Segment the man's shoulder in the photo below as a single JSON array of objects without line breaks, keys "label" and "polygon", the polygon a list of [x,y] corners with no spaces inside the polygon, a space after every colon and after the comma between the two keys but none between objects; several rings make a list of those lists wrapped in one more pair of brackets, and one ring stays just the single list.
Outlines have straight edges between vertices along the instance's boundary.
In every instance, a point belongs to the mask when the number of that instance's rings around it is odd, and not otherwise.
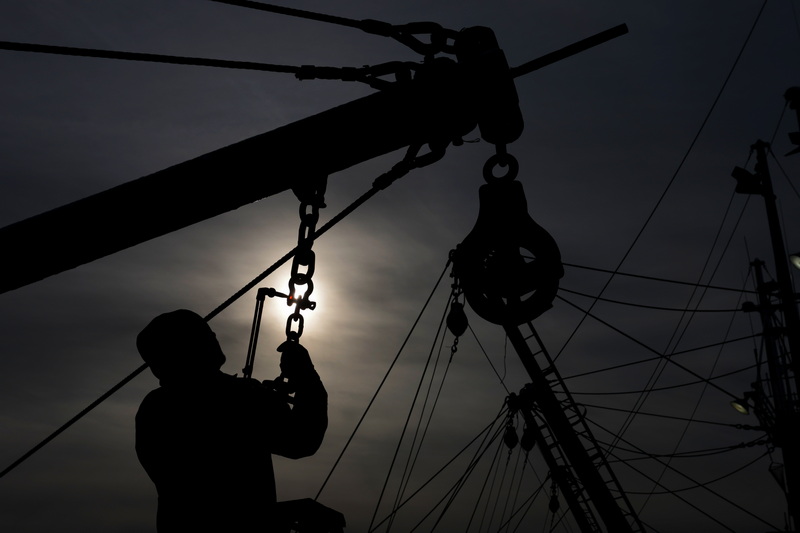
[{"label": "man's shoulder", "polygon": [[147,394],[142,401],[138,409],[139,413],[147,411],[151,409],[157,409],[157,406],[165,401],[169,394],[167,390],[163,387],[158,387]]},{"label": "man's shoulder", "polygon": [[235,403],[243,401],[275,401],[276,395],[271,389],[255,379],[238,377],[221,372],[212,379],[178,385],[162,386],[149,392],[142,401],[139,408],[139,412],[155,411],[162,410],[170,405],[197,404],[205,401],[226,403],[231,402]]},{"label": "man's shoulder", "polygon": [[222,373],[217,377],[217,382],[218,386],[226,388],[234,389],[238,391],[247,391],[255,393],[261,392],[264,388],[258,380],[251,378],[246,378],[228,374]]},{"label": "man's shoulder", "polygon": [[169,394],[164,387],[159,387],[152,390],[146,394],[141,404],[151,403],[157,401],[162,398]]}]

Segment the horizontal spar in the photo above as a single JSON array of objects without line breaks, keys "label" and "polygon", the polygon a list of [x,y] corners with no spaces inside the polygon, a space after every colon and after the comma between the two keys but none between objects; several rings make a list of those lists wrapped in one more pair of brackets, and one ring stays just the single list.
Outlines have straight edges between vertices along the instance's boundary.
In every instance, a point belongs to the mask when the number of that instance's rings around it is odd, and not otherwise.
[{"label": "horizontal spar", "polygon": [[330,175],[368,160],[410,145],[452,140],[471,131],[476,124],[465,107],[464,87],[458,85],[458,76],[437,78],[435,83],[414,81],[404,83],[184,162],[0,229],[0,244],[4,257],[0,279],[0,294],[18,288],[262,199],[302,185],[305,180]]}]

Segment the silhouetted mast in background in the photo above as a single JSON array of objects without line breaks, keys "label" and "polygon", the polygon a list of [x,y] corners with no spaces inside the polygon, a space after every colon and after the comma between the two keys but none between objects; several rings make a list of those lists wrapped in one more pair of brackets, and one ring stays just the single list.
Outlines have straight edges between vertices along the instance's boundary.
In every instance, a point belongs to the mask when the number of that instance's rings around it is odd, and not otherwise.
[{"label": "silhouetted mast in background", "polygon": [[[769,395],[760,381],[754,383],[755,390],[747,394],[753,398],[755,413],[777,447],[781,448],[783,459],[783,475],[778,477],[786,495],[789,512],[796,525],[800,520],[800,443],[800,404],[797,399],[800,388],[800,375],[798,371],[798,358],[800,354],[800,317],[797,306],[797,296],[794,290],[788,263],[789,259],[780,222],[780,218],[766,155],[771,152],[769,143],[759,140],[750,147],[756,154],[756,162],[753,174],[739,166],[734,169],[732,175],[737,180],[736,193],[757,194],[764,198],[774,260],[776,278],[775,282],[764,282],[763,274],[764,262],[757,259],[753,263],[759,296],[759,306],[748,305],[745,309],[759,311],[762,322],[767,360]],[[800,123],[800,88],[791,88],[785,94],[789,107],[798,110],[798,119]],[[800,133],[790,133],[791,143],[800,145]],[[782,317],[782,325],[776,325],[774,313],[778,309]],[[788,155],[800,152],[799,148],[788,153]],[[741,404],[747,409],[746,398]]]}]

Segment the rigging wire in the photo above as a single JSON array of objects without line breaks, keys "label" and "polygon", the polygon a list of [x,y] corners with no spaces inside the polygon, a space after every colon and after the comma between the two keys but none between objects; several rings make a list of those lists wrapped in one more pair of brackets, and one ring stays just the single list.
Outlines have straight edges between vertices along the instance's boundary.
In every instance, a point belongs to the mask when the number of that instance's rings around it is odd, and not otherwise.
[{"label": "rigging wire", "polygon": [[[717,386],[705,378],[702,377],[696,374],[690,370],[678,364],[677,366],[678,366],[691,373],[702,380],[703,381],[725,393],[725,394],[732,395],[723,389]],[[609,324],[603,321],[596,317],[592,317],[608,326],[641,345],[646,347],[647,346],[643,344],[638,341],[637,341],[628,335],[615,328]],[[608,431],[604,428],[601,428],[613,435],[615,439],[618,439],[627,442],[626,440],[617,433]],[[574,306],[575,305],[561,297],[560,296],[558,297],[569,304]],[[648,480],[649,479],[660,485],[659,481],[653,480],[648,476],[646,476]],[[666,465],[669,469],[675,470],[674,467],[669,466],[671,465]],[[676,362],[671,359],[669,359],[669,361],[675,364],[677,364]],[[613,453],[609,449],[608,453],[613,455]],[[647,348],[652,351],[654,352],[656,351],[648,347]],[[712,517],[711,518],[716,521],[722,525],[721,523]],[[625,464],[628,466],[632,468],[631,465]],[[592,316],[589,312],[587,315]],[[597,426],[596,422],[592,422],[595,423]]]},{"label": "rigging wire", "polygon": [[[505,527],[506,530],[510,525],[511,520],[516,513],[515,508],[517,508],[517,503],[522,490],[522,483],[524,479],[525,470],[523,466],[521,470],[518,465],[514,473],[519,472],[519,477],[516,490],[514,492],[514,497],[511,501],[511,513],[505,522],[501,521],[498,531],[502,531]],[[521,447],[518,452],[518,464],[522,454]],[[512,487],[510,484],[509,489],[509,494],[508,496],[510,499]],[[504,507],[503,518],[505,518],[505,509]],[[525,455],[525,461],[527,461],[527,452]],[[512,479],[512,486],[513,484],[513,477]]]},{"label": "rigging wire", "polygon": [[[370,83],[366,78],[370,75],[370,68],[347,68],[280,65],[256,62],[225,60],[148,53],[130,52],[4,41],[0,41],[0,49],[11,51],[40,53],[109,59],[211,67],[250,70],[293,74],[300,79],[308,79],[318,77],[331,79],[364,81]],[[244,0],[210,0],[212,2],[267,11],[274,13],[356,28],[366,32],[395,39],[418,52],[425,53],[447,49],[446,42],[438,42],[441,38],[437,37],[437,42],[425,43],[413,37],[413,33],[428,33],[441,35],[444,41],[455,36],[458,32],[443,29],[439,24],[430,22],[409,24],[398,26],[372,19],[358,20]]]},{"label": "rigging wire", "polygon": [[493,371],[506,392],[507,396],[510,392],[506,385],[502,376],[500,375],[489,357],[480,340],[470,324],[468,324],[468,328],[472,334],[479,347]]},{"label": "rigging wire", "polygon": [[504,430],[502,425],[493,432],[491,431],[500,419],[505,417],[507,410],[505,405],[503,405],[494,420],[489,424],[475,437],[413,493],[400,504],[397,509],[393,511],[371,529],[367,533],[372,533],[395,514],[405,505],[409,502],[437,477],[462,454],[483,435],[483,441],[478,447],[467,467],[465,472],[447,492],[431,509],[420,521],[415,528],[420,526],[454,490],[460,490],[460,487],[495,440],[497,440]]},{"label": "rigging wire", "polygon": [[[505,461],[503,463],[503,473],[500,477],[500,482],[497,486],[497,494],[494,498],[494,503],[492,506],[492,511],[489,515],[489,521],[485,528],[490,530],[494,521],[494,516],[497,511],[497,508],[500,503],[500,495],[503,490],[503,486],[506,480],[506,475],[508,475],[508,466],[511,462],[511,450],[508,450]],[[489,498],[491,498],[494,487],[494,483],[497,479],[497,472],[495,472],[495,479],[492,483],[492,487],[489,491]],[[498,444],[499,450],[503,450],[506,447],[504,442],[500,441]]]},{"label": "rigging wire", "polygon": [[[376,21],[362,21],[339,16],[330,15],[294,8],[286,7],[246,0],[210,0],[211,2],[239,7],[244,7],[293,17],[300,18],[359,29],[364,31],[368,31],[373,28],[392,26],[386,23],[379,23]],[[372,22],[377,24],[370,24]]]},{"label": "rigging wire", "polygon": [[[566,299],[557,295],[558,298],[573,307],[584,313],[585,316],[593,318],[618,333],[638,344],[649,351],[658,355],[662,358],[666,358],[667,356],[659,352],[603,320]],[[710,385],[731,398],[736,399],[737,397],[733,394],[715,384],[708,379],[701,376],[692,370],[670,358],[665,359],[672,364],[701,380],[709,383]]]},{"label": "rigging wire", "polygon": [[[751,447],[764,445],[770,442],[765,434],[748,442],[741,442],[734,445],[675,453],[665,454],[658,454],[652,453],[642,454],[638,451],[622,447],[616,448],[622,451],[633,454],[642,455],[638,458],[627,458],[617,462],[625,462],[635,460],[658,458],[681,459],[686,459],[703,458],[716,455],[728,454],[733,451]],[[648,495],[646,491],[639,494]],[[603,444],[609,444],[604,442]]]},{"label": "rigging wire", "polygon": [[[571,375],[563,378],[564,380],[587,376],[637,365],[659,360],[663,356],[659,355],[650,358],[629,362]],[[693,348],[673,353],[672,356],[685,354],[706,349],[724,344],[728,344],[757,337],[762,337],[761,333],[755,333],[750,335]],[[755,364],[724,374],[712,378],[727,376],[736,373],[751,369],[758,366],[758,364]],[[695,382],[685,384],[695,384]]]},{"label": "rigging wire", "polygon": [[[480,496],[481,498],[488,483],[488,491],[478,527],[478,532],[482,531],[492,497],[497,476],[499,470],[497,466],[503,449],[503,444],[501,440],[497,446],[495,454],[485,477]],[[474,508],[475,511],[480,500],[480,498]],[[490,527],[487,524],[487,529]]]},{"label": "rigging wire", "polygon": [[[501,495],[508,471],[509,463],[510,465],[512,451],[508,450],[504,464],[500,481],[498,485],[497,492],[489,519],[487,530],[491,529],[491,526],[494,521],[494,518],[500,503]],[[500,442],[501,449],[504,445],[504,442]]]},{"label": "rigging wire", "polygon": [[[549,478],[549,474],[546,479],[522,504],[519,509],[512,514],[509,518],[508,524],[517,514],[522,513],[517,524],[511,533],[516,533],[521,526],[526,516],[527,516],[536,500],[544,488],[546,482]],[[522,508],[527,502],[527,506],[523,513]]]},{"label": "rigging wire", "polygon": [[[701,390],[691,414],[689,418],[693,418],[699,408],[701,402],[708,388],[710,381],[703,383]],[[686,435],[690,426],[691,422],[686,422],[682,431],[673,448],[674,452],[676,452]],[[709,371],[709,374],[713,373],[722,355],[724,345],[721,345],[718,350],[717,355]],[[725,333],[725,339],[731,332],[735,316],[731,316],[727,329]],[[650,499],[648,496],[642,504],[640,508],[640,511],[646,506]],[[659,482],[666,473],[666,466],[661,472],[658,478]],[[712,273],[712,279],[720,264],[719,262]],[[741,300],[742,294],[739,294],[739,301]],[[656,485],[654,485],[651,490],[655,489]],[[723,255],[728,246],[726,245]],[[720,256],[720,263],[722,258]],[[679,337],[678,342],[681,341]]]},{"label": "rigging wire", "polygon": [[0,49],[11,51],[41,53],[72,56],[171,64],[179,65],[200,66],[257,71],[299,74],[302,67],[255,62],[213,59],[149,53],[129,52],[74,47],[3,41],[0,41]]},{"label": "rigging wire", "polygon": [[[515,467],[512,470],[512,475],[511,480],[508,486],[507,492],[499,520],[500,524],[498,528],[498,532],[501,532],[504,524],[509,502],[512,501],[512,511],[516,503],[521,488],[522,476],[524,473],[524,469],[521,470],[519,465],[522,454],[522,449],[520,445],[517,449],[517,455]],[[520,478],[517,484],[517,489],[514,494],[515,494],[513,501],[511,497],[516,479],[516,474],[520,471]]]},{"label": "rigging wire", "polygon": [[741,292],[749,294],[757,294],[757,291],[751,290],[745,290],[728,287],[702,284],[669,279],[637,274],[620,272],[615,272],[611,270],[568,263],[563,263],[564,266],[612,274],[619,276],[629,277],[649,280],[674,284],[678,284],[693,287],[698,287],[717,290],[736,292]]},{"label": "rigging wire", "polygon": [[[374,531],[388,520],[425,488],[429,484],[435,479],[462,454],[468,449],[484,434],[484,440],[478,447],[479,451],[486,443],[488,437],[492,434],[491,431],[495,424],[505,416],[508,411],[504,405],[493,420],[486,426],[468,443],[437,471],[433,474],[413,493],[409,496],[388,515],[382,520],[375,525],[372,531]],[[489,445],[497,438],[502,430],[502,426],[489,440]],[[475,460],[476,454],[470,462]]]},{"label": "rigging wire", "polygon": [[[650,395],[649,389],[653,388],[663,374],[668,365],[667,362],[683,338],[696,314],[694,311],[689,312],[689,305],[699,290],[696,285],[687,301],[686,309],[682,314],[673,331],[663,353],[671,352],[665,358],[656,365],[641,395],[637,400],[633,411],[626,419],[618,433],[623,436],[631,426],[635,418],[635,412],[644,406]],[[698,283],[702,280],[709,265],[714,251],[722,233],[736,193],[732,192],[721,222],[697,279]],[[717,262],[710,275],[709,280],[713,279],[718,270],[735,234],[747,206],[746,200]],[[694,308],[698,308],[709,289],[703,289]],[[736,316],[732,316],[728,329],[725,334],[725,338],[730,332],[730,325]],[[681,332],[681,324],[688,313],[688,318]],[[740,291],[739,295],[738,308],[742,295]],[[702,399],[702,391],[698,402]]]},{"label": "rigging wire", "polygon": [[297,66],[245,61],[225,60],[149,53],[131,52],[17,42],[0,41],[0,50],[27,52],[118,60],[193,66],[200,66],[277,73],[291,73],[299,80],[308,80],[317,79],[362,82],[376,89],[383,89],[393,84],[389,81],[379,77],[401,71],[408,72],[415,70],[419,65],[412,62],[395,61],[372,66],[354,67],[337,67],[306,65]]},{"label": "rigging wire", "polygon": [[123,387],[146,369],[148,368],[148,364],[143,364],[97,399],[65,423],[7,467],[0,473],[0,479],[17,467],[75,423],[108,398]]},{"label": "rigging wire", "polygon": [[[412,474],[414,466],[421,450],[428,427],[435,411],[435,404],[433,405],[428,417],[428,422],[417,446],[417,440],[420,436],[420,430],[422,426],[426,409],[431,396],[431,392],[441,356],[445,335],[442,330],[450,303],[450,295],[448,295],[446,302],[422,375],[404,427],[397,445],[395,457],[399,453],[402,442],[405,435],[407,426],[411,419],[418,397],[426,376],[429,364],[435,350],[437,353],[424,399],[411,443],[398,489],[392,508],[396,507],[401,499]],[[384,487],[387,486],[392,472],[393,460],[386,477],[386,481]],[[391,530],[393,520],[392,519],[387,527],[387,533]],[[376,514],[381,500],[380,496],[376,508]],[[436,348],[436,342],[440,344],[437,352]],[[442,379],[441,387],[444,384]],[[416,448],[416,456],[414,452]]]},{"label": "rigging wire", "polygon": [[[487,470],[487,473],[484,479],[474,504],[472,506],[472,511],[466,527],[465,532],[469,531],[471,527],[480,503],[482,499],[488,483],[495,466],[499,453],[500,449],[499,446]],[[478,527],[478,532],[480,533],[485,515],[485,510]],[[488,504],[488,497],[487,499],[487,506]]]},{"label": "rigging wire", "polygon": [[[358,29],[367,33],[391,38],[419,53],[429,56],[442,51],[452,51],[452,46],[448,44],[448,39],[453,39],[457,36],[458,32],[444,28],[436,22],[418,22],[400,25],[396,25],[372,19],[364,19],[360,20],[286,7],[247,0],[210,0],[212,2],[248,8],[337,25]],[[429,44],[418,39],[413,35],[422,33],[431,34],[431,39]],[[525,74],[530,71],[523,71],[515,75]],[[615,34],[606,38],[618,36]]]},{"label": "rigging wire", "polygon": [[448,362],[445,368],[444,374],[439,384],[433,404],[429,413],[428,419],[427,421],[421,437],[420,442],[415,455],[414,460],[411,465],[411,470],[413,470],[421,450],[422,444],[425,440],[431,422],[443,389],[452,361],[452,359],[448,361]]},{"label": "rigging wire", "polygon": [[[410,407],[394,452],[384,483],[377,500],[373,514],[368,528],[369,532],[373,530],[372,526],[377,516],[378,511],[393,471],[395,463],[399,455],[402,443],[411,420],[414,410],[425,380],[426,375],[432,359],[436,342],[437,340],[449,306],[449,296],[445,307],[433,345],[430,350],[418,384]],[[411,450],[413,451],[414,444],[412,441]]]},{"label": "rigging wire", "polygon": [[800,193],[794,185],[779,160],[770,147],[767,152],[772,156],[773,160],[776,164],[792,190],[799,199],[800,197]]},{"label": "rigging wire", "polygon": [[[762,429],[758,427],[740,424],[733,424],[715,421],[692,419],[670,415],[661,414],[657,413],[643,412],[640,411],[638,414],[644,416],[649,416],[670,419],[688,421],[695,423],[723,426],[738,429]],[[608,410],[622,412],[629,412],[625,409],[581,402],[581,406],[597,409]]]},{"label": "rigging wire", "polygon": [[[759,364],[753,364],[746,367],[715,376],[700,379],[695,381],[660,387],[653,387],[645,389],[629,391],[614,391],[592,392],[570,392],[574,395],[594,395],[601,396],[618,395],[641,394],[645,392],[657,392],[669,390],[673,390],[686,387],[705,383],[710,380],[718,379],[749,370],[754,368],[758,368]],[[633,413],[637,412],[637,409],[629,409],[625,412]],[[651,361],[660,358],[652,358]]]},{"label": "rigging wire", "polygon": [[[700,507],[694,504],[679,494],[670,492],[668,488],[661,486],[666,489],[668,494],[673,496],[698,512],[732,533],[736,533],[736,531],[722,522],[718,519]],[[611,456],[614,457],[636,473],[651,481],[655,481],[642,471],[629,463],[621,459],[611,452]],[[701,488],[707,488],[706,486]]]},{"label": "rigging wire", "polygon": [[[747,207],[749,203],[749,195],[745,201],[735,223],[718,259],[716,265],[712,271],[709,280],[712,280],[718,271],[734,237]],[[723,229],[725,221],[730,210],[734,198],[737,193],[734,191],[731,195],[726,211],[708,255],[705,263],[698,278],[701,279],[711,259],[714,249]],[[698,307],[709,290],[704,288],[693,310],[689,313],[689,317],[680,335],[679,335],[672,348],[673,353],[688,330],[690,324],[697,312]],[[680,326],[680,320],[670,340],[667,344],[667,351]],[[740,291],[738,295],[737,308],[744,292]],[[692,295],[689,299],[690,302],[699,287],[696,287],[693,291]],[[746,279],[743,285],[746,285]]]},{"label": "rigging wire", "polygon": [[416,71],[421,64],[407,61],[392,61],[376,65],[357,67],[339,67],[304,65],[298,66],[256,62],[214,59],[160,54],[118,51],[6,41],[0,41],[0,50],[17,51],[83,57],[193,66],[200,66],[265,72],[293,74],[299,80],[331,80],[363,83],[375,89],[385,89],[394,83],[380,77],[400,73],[410,73]]},{"label": "rigging wire", "polygon": [[[598,296],[602,296],[636,245],[677,178],[710,118],[730,80],[756,27],[767,4],[767,0],[764,0],[747,35],[747,36],[709,110],[706,114],[697,132],[690,143],[689,146],[656,203],[637,234],[620,260],[617,266],[600,291]],[[561,355],[582,325],[595,305],[595,300],[590,306],[556,355],[554,361]]]},{"label": "rigging wire", "polygon": [[529,511],[531,507],[543,489],[547,480],[549,480],[549,474],[544,481],[532,492],[508,518],[505,522],[500,525],[498,531],[510,527],[511,522],[517,514],[523,511],[523,507],[527,507],[523,513],[518,524],[513,531],[517,531],[520,526],[522,521]]},{"label": "rigging wire", "polygon": [[[596,299],[600,301],[610,303],[634,307],[648,309],[664,311],[687,312],[687,308],[678,308],[641,304],[600,297],[596,297],[589,294],[560,287],[559,286],[559,291],[561,291],[588,298]],[[696,309],[692,312],[725,313],[738,312],[742,310],[738,308],[734,308],[732,309]]]},{"label": "rigging wire", "polygon": [[[672,359],[672,355],[667,355],[661,360],[660,360],[650,377],[645,388],[637,399],[633,410],[628,415],[616,435],[612,444],[607,453],[609,453],[632,425],[635,418],[638,412],[648,399],[655,385],[662,375],[668,364]],[[726,208],[725,213],[713,241],[705,262],[698,277],[697,283],[693,289],[693,291],[688,300],[688,302],[692,301],[700,283],[708,266],[717,243],[721,235],[732,204],[735,194],[733,192]],[[715,274],[718,270],[724,256],[730,245],[732,239],[740,222],[745,209],[747,205],[747,202],[745,202],[729,238],[722,251],[716,266],[713,270],[709,279],[712,280]],[[688,330],[689,326],[696,315],[696,311],[693,311],[689,313],[685,326],[683,326],[682,331],[675,341],[671,351],[674,352],[683,337]],[[688,310],[688,304],[687,305],[687,309],[682,312],[683,313],[674,330],[665,350],[665,354],[670,351],[669,347],[679,330],[681,330],[681,324]],[[711,381],[706,380],[703,384],[703,388],[698,398],[693,411],[693,416],[697,410],[704,394],[708,386],[713,384]],[[690,422],[687,422],[679,438],[675,445],[675,450],[680,445],[689,427]],[[753,31],[757,22],[760,17],[763,10],[766,5],[766,1],[765,1],[748,35],[745,45]],[[695,306],[695,310],[700,307],[699,306],[708,289],[704,289]],[[726,337],[730,333],[730,329],[735,315],[732,317],[725,335]],[[639,512],[641,512],[647,504],[649,500],[649,496],[641,505]],[[666,466],[661,472],[656,483],[657,484],[666,472]],[[610,278],[597,298],[599,298],[603,291],[607,287],[611,280]],[[590,306],[589,311],[590,313],[592,307],[597,303],[598,299],[595,299]],[[721,347],[714,364],[714,365],[714,367],[721,354]],[[670,186],[674,180],[677,173],[675,174],[670,182]],[[659,204],[664,197],[663,194],[660,200],[659,198]],[[739,57],[744,49],[744,46],[740,52]],[[723,83],[723,89],[728,80],[726,79],[725,85]],[[586,316],[582,317],[581,324]],[[635,238],[638,239],[642,232]],[[710,115],[710,111],[706,119],[707,120]],[[680,163],[682,165],[686,158]],[[655,210],[651,214],[651,218],[655,211]],[[628,254],[632,248],[628,250]],[[695,136],[695,141],[698,139]],[[622,261],[625,260],[624,256]],[[622,262],[620,262],[621,267]],[[741,300],[741,292],[740,295]]]},{"label": "rigging wire", "polygon": [[[395,508],[399,503],[400,499],[404,496],[405,492],[410,481],[410,476],[416,464],[428,431],[435,411],[442,392],[447,375],[451,366],[453,353],[451,355],[445,368],[444,375],[440,381],[439,386],[424,429],[414,457],[409,470],[409,474],[405,486],[395,502]],[[444,339],[444,334],[442,337],[442,343]],[[431,385],[433,381],[433,376],[431,379]],[[440,353],[442,348],[440,344]]]},{"label": "rigging wire", "polygon": [[[447,498],[448,499],[435,523],[433,525],[430,530],[432,533],[439,524],[464,486],[477,465],[479,460],[484,456],[489,447],[493,443],[489,442],[477,460],[470,464],[463,474],[439,502],[432,508],[430,512],[411,529],[410,533],[418,529],[429,515]],[[503,445],[502,439],[498,439],[503,430],[500,427],[495,434],[493,439],[498,440],[498,445],[501,449]]]},{"label": "rigging wire", "polygon": [[[720,481],[743,471],[754,464],[760,461],[770,453],[766,450],[763,454],[730,472],[719,477],[705,482],[703,485],[709,485],[714,484]],[[668,491],[663,491],[651,492],[651,494],[658,495],[672,494],[680,492],[684,492],[697,489],[703,487],[700,485],[696,485],[677,489],[671,489]],[[634,491],[626,491],[626,493],[640,495],[648,493]]]},{"label": "rigging wire", "polygon": [[[467,533],[470,529],[480,502],[486,489],[486,487],[493,470],[495,473],[494,478],[492,481],[492,488],[489,489],[484,510],[478,530],[479,532],[483,527],[483,522],[486,516],[486,510],[488,509],[497,473],[495,466],[500,455],[500,451],[504,448],[504,444],[501,440],[500,442],[488,470],[475,503],[472,507],[472,512],[470,515],[469,521],[464,531]],[[522,485],[522,477],[524,474],[524,468],[523,468],[517,488],[517,493],[514,499],[514,503],[512,506],[512,513],[508,520],[499,527],[498,532],[504,528],[510,522],[512,518],[518,514],[527,501],[523,502],[521,506],[515,511],[513,511],[515,505]],[[437,525],[455,499],[456,493],[454,493],[451,497],[445,508],[442,512],[434,527]],[[525,454],[525,462],[523,466],[529,466],[537,478],[539,477],[535,470],[528,460],[529,456],[527,452]],[[519,471],[519,459],[521,456],[521,447],[518,451],[517,467],[514,472],[515,476],[518,469]],[[501,486],[498,490],[497,497],[499,499],[502,488],[502,480],[501,482]],[[513,484],[513,477],[511,483],[508,489],[510,495]],[[458,490],[460,491],[467,479],[465,478]],[[524,518],[527,510],[520,519],[520,524]],[[509,460],[511,455],[511,450],[509,450],[508,454]],[[491,526],[491,518],[490,523],[487,527],[488,530]],[[506,470],[508,467],[508,459],[506,462]],[[497,499],[495,503],[495,509],[497,504]],[[503,514],[505,514],[505,508],[504,506]],[[549,479],[549,472],[548,475],[546,479]],[[505,470],[503,476],[505,479]],[[505,503],[508,504],[508,498]],[[493,510],[491,514],[495,514]]]},{"label": "rigging wire", "polygon": [[[724,496],[700,483],[696,480],[671,465],[665,465],[671,470],[680,476],[685,478],[715,496],[775,530],[779,529],[765,520],[732,501]],[[717,519],[677,494],[669,492],[671,494],[691,507],[697,510],[718,524],[734,533],[735,531],[721,522]],[[650,481],[657,482],[653,478],[612,453],[611,455],[622,462],[628,467]],[[586,419],[591,423],[610,435],[615,436],[615,433],[604,427],[594,420]],[[622,441],[645,455],[651,455],[623,437]],[[666,464],[657,457],[652,457],[655,461],[663,465]],[[669,489],[659,482],[659,486],[669,491]]]},{"label": "rigging wire", "polygon": [[376,399],[379,393],[386,382],[391,372],[420,320],[443,278],[450,264],[449,258],[447,263],[418,315],[384,376],[379,384],[377,389],[373,395],[351,434],[318,491],[314,499],[317,500],[321,494],[350,444]]}]

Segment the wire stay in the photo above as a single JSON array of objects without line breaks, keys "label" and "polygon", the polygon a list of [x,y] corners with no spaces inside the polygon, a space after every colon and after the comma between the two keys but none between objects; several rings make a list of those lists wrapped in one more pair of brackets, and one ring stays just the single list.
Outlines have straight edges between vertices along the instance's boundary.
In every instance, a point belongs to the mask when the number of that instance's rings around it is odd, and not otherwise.
[{"label": "wire stay", "polygon": [[0,49],[11,51],[27,52],[98,58],[184,65],[202,66],[296,74],[300,72],[302,67],[255,62],[213,59],[147,53],[116,51],[76,47],[27,43],[4,41],[0,41]]},{"label": "wire stay", "polygon": [[519,77],[587,50],[601,44],[628,33],[628,28],[626,24],[621,24],[571,44],[562,48],[530,61],[516,67],[512,67],[510,71],[513,78]]}]

